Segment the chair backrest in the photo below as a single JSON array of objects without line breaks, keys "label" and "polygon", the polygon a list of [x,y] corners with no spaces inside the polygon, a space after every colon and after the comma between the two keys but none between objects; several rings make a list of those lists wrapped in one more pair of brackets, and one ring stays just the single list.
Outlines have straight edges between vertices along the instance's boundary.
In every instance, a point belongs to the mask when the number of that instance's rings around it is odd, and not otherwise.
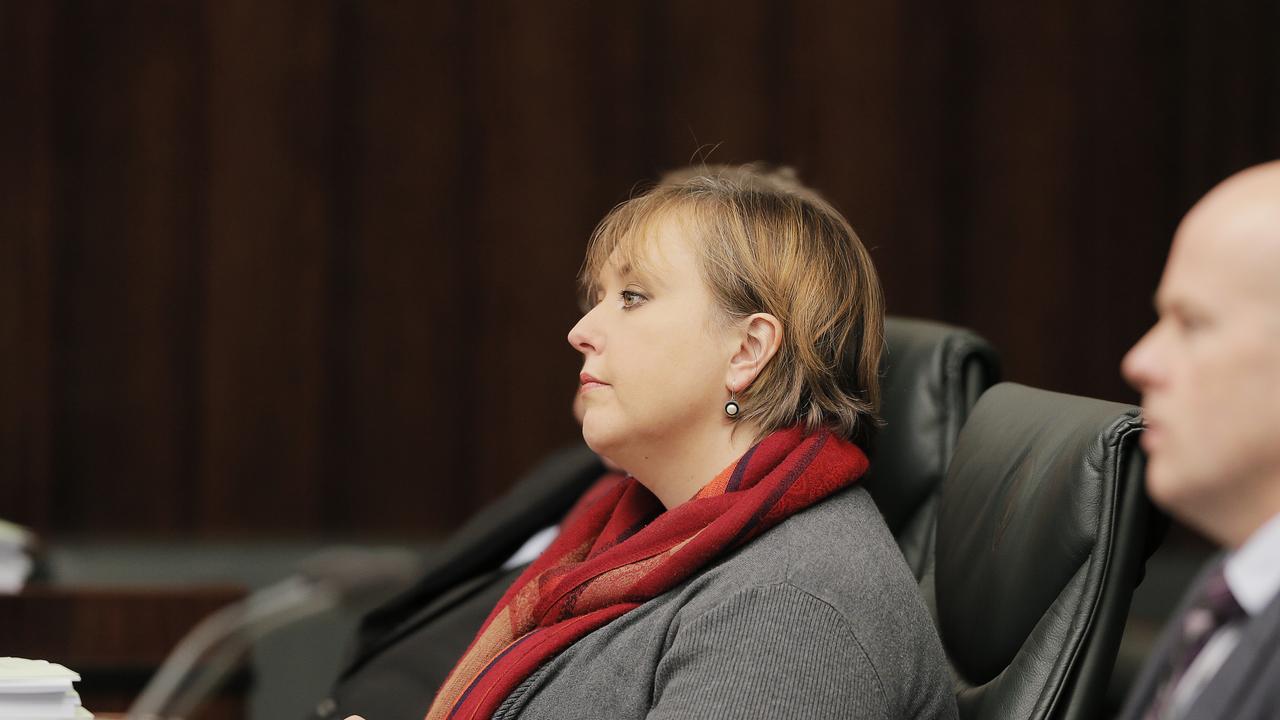
[{"label": "chair backrest", "polygon": [[1119,644],[1131,596],[1148,554],[1147,526],[1154,513],[1142,485],[1145,457],[1137,444],[1142,424],[1138,407],[1066,395],[1005,383],[989,389],[978,402],[961,432],[938,502],[936,565],[921,587],[934,604],[939,630],[957,679],[961,720],[1045,719],[1080,720],[1097,716]]},{"label": "chair backrest", "polygon": [[999,378],[998,359],[992,347],[973,331],[936,322],[890,316],[885,327],[886,352],[882,367],[882,394],[881,413],[886,423],[873,447],[871,467],[863,483],[877,503],[917,579],[922,576],[931,553],[937,491],[950,460],[958,433],[978,397]]}]

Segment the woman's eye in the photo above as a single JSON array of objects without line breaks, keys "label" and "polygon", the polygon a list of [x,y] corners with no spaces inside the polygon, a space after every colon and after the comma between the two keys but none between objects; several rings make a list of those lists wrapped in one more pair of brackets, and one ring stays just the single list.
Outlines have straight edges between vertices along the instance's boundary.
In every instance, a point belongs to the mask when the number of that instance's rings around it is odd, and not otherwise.
[{"label": "woman's eye", "polygon": [[622,290],[620,294],[623,309],[628,309],[636,306],[644,302],[648,298],[637,292],[629,290]]}]

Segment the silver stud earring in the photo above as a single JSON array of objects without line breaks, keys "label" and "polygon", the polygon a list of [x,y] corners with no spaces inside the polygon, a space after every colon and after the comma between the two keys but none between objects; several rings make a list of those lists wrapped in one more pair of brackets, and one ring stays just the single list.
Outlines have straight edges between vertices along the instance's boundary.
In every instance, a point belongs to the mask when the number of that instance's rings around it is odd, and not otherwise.
[{"label": "silver stud earring", "polygon": [[740,413],[740,407],[736,400],[736,394],[731,392],[731,398],[724,404],[724,411],[727,417],[734,418]]}]

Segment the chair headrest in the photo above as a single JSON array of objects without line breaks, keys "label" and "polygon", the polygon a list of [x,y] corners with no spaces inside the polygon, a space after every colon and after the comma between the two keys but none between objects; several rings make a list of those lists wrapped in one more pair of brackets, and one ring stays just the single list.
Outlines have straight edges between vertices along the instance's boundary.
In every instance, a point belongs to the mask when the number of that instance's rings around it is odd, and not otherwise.
[{"label": "chair headrest", "polygon": [[[979,400],[962,431],[940,495],[936,542],[935,588],[940,632],[957,675],[970,687],[989,683],[1063,687],[1072,662],[1053,660],[1065,652],[1068,658],[1078,655],[1088,635],[1107,575],[1114,537],[1125,531],[1115,527],[1125,490],[1139,483],[1143,457],[1137,446],[1141,423],[1138,407],[1038,390],[1006,382],[990,389]],[[1043,694],[1024,692],[1020,696],[1028,702]],[[1021,708],[1017,717],[1031,717],[1031,708]]]},{"label": "chair headrest", "polygon": [[930,321],[891,317],[885,321],[885,355],[882,365],[882,393],[881,414],[886,422],[871,452],[872,464],[863,484],[872,495],[892,532],[896,535],[941,482],[953,451],[956,437],[977,397],[999,378],[996,352],[985,340],[970,330]]}]

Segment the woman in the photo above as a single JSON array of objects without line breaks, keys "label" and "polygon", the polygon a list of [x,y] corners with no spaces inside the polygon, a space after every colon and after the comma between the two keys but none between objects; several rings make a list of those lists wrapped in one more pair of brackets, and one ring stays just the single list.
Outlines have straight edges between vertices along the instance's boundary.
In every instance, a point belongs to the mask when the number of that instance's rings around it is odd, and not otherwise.
[{"label": "woman", "polygon": [[957,715],[943,652],[913,579],[875,507],[856,481],[868,465],[863,451],[877,427],[883,302],[870,257],[846,221],[830,205],[789,178],[743,168],[684,173],[613,209],[593,234],[581,276],[587,308],[567,339],[584,356],[580,392],[584,437],[591,448],[630,473],[603,478],[573,507],[555,541],[508,590],[435,698],[426,718],[665,718],[669,717],[948,718]]}]

